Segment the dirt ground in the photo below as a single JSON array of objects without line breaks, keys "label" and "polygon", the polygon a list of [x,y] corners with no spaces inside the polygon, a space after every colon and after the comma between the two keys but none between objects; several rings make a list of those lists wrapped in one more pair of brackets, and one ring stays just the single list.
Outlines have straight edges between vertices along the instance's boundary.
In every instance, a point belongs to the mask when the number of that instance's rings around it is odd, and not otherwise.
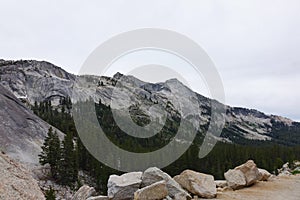
[{"label": "dirt ground", "polygon": [[226,191],[219,193],[216,199],[233,200],[300,200],[300,175],[296,175],[298,176],[293,176],[275,177],[266,182],[260,182],[250,187],[239,190],[233,191]]}]

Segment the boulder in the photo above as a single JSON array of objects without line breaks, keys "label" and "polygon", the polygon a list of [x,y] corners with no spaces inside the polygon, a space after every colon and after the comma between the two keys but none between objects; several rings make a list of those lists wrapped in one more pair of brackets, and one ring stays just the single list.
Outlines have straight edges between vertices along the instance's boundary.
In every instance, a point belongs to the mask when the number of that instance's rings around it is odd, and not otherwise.
[{"label": "boulder", "polygon": [[149,186],[147,186],[141,189],[137,190],[134,194],[134,200],[158,200],[166,198],[168,194],[168,190],[166,186],[166,182],[165,181],[161,181],[156,183],[155,183]]},{"label": "boulder", "polygon": [[90,197],[94,195],[95,195],[96,192],[94,188],[92,187],[87,186],[89,185],[83,185],[74,195],[72,199],[73,200],[85,200]]},{"label": "boulder", "polygon": [[108,188],[108,196],[110,199],[117,200],[130,200],[134,198],[134,194],[140,187],[142,180],[142,172],[129,172],[131,173],[127,173],[120,176],[115,175],[111,175],[109,178],[107,186]]},{"label": "boulder", "polygon": [[148,186],[154,183],[164,180],[166,183],[167,188],[169,192],[169,195],[172,199],[181,200],[191,199],[192,198],[177,182],[166,173],[155,167],[153,167],[148,169],[143,173],[142,178],[142,187]]},{"label": "boulder", "polygon": [[86,199],[87,200],[108,200],[110,199],[106,196],[103,196],[99,195],[101,196],[88,197],[90,198]]},{"label": "boulder", "polygon": [[224,188],[228,186],[227,183],[227,181],[225,180],[215,180],[216,187],[219,188]]},{"label": "boulder", "polygon": [[214,181],[214,177],[212,175],[208,175],[190,170],[185,170],[179,175],[174,177],[174,180],[180,184],[182,188],[186,189],[189,192],[200,197],[207,198],[212,198],[216,197],[217,193],[216,185]]},{"label": "boulder", "polygon": [[233,189],[237,189],[241,188],[245,186],[249,186],[253,184],[257,181],[260,180],[261,176],[257,167],[254,161],[250,160],[245,163],[239,166],[232,170],[227,171],[224,175],[226,180],[227,180],[228,186],[232,188]]},{"label": "boulder", "polygon": [[242,187],[246,186],[246,180],[244,174],[239,170],[231,170],[227,171],[224,175],[226,180],[229,187],[235,190],[238,189],[242,188]]},{"label": "boulder", "polygon": [[264,169],[260,169],[259,167],[258,171],[259,170],[260,177],[259,181],[266,181],[270,178],[271,174],[266,170]]},{"label": "boulder", "polygon": [[292,171],[289,167],[289,162],[288,162],[284,164],[281,169],[278,169],[278,176],[289,176],[293,174],[291,173]]},{"label": "boulder", "polygon": [[253,184],[260,179],[260,174],[258,169],[256,165],[253,160],[250,160],[245,163],[235,168],[235,170],[239,170],[244,174],[246,181],[246,186],[249,186]]}]

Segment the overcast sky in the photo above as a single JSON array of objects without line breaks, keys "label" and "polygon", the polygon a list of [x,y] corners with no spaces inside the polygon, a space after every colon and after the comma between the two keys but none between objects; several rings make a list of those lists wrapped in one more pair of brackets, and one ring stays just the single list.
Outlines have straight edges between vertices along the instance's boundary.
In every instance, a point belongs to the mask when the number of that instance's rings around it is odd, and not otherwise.
[{"label": "overcast sky", "polygon": [[214,62],[223,81],[226,97],[226,103],[233,106],[238,106],[258,109],[269,114],[276,114],[288,117],[300,121],[299,91],[300,83],[300,1],[296,0],[231,0],[223,1],[205,0],[183,1],[169,0],[135,0],[119,1],[115,0],[63,1],[32,1],[0,0],[0,58],[7,59],[28,59],[47,60],[73,73],[78,73],[81,66],[90,53],[100,44],[117,34],[139,28],[150,27],[173,30],[189,37],[203,47]]}]

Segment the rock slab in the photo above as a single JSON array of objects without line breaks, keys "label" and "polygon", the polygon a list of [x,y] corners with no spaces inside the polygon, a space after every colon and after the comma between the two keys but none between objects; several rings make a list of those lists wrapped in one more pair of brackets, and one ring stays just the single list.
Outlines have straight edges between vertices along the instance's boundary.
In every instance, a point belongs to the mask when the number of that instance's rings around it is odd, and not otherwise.
[{"label": "rock slab", "polygon": [[159,182],[158,182],[140,189],[135,192],[134,195],[134,200],[157,200],[164,199],[168,194],[168,190],[165,181],[161,181]]},{"label": "rock slab", "polygon": [[190,170],[185,170],[179,175],[174,177],[174,180],[180,184],[182,188],[186,189],[189,192],[200,197],[207,198],[215,198],[217,194],[216,184],[214,181],[214,177],[211,175],[209,175],[197,172]]},{"label": "rock slab", "polygon": [[142,180],[142,172],[129,172],[131,173],[127,173],[120,176],[115,175],[111,175],[109,178],[107,186],[108,188],[108,196],[110,199],[117,200],[130,200],[134,198],[134,194],[140,187]]},{"label": "rock slab", "polygon": [[83,186],[79,188],[79,189],[74,195],[72,199],[73,200],[85,200],[94,195],[95,195],[96,192],[94,188],[87,185],[83,185]]},{"label": "rock slab", "polygon": [[160,181],[164,180],[166,183],[167,188],[169,192],[169,195],[172,199],[181,200],[191,199],[192,198],[177,182],[166,173],[159,169],[155,167],[150,167],[152,168],[148,168],[143,174],[142,179],[142,185],[140,186],[144,187],[148,186]]}]

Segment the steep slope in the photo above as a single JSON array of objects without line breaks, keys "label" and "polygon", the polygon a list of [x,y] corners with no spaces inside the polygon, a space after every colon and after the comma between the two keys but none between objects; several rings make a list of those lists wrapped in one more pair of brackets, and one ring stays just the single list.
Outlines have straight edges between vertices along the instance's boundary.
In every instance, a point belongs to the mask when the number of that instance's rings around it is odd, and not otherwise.
[{"label": "steep slope", "polygon": [[[38,155],[41,151],[41,147],[50,125],[45,122],[32,113],[24,104],[9,91],[0,85],[0,107],[1,105],[0,114],[0,146],[1,150],[9,155],[9,156],[22,162],[31,163],[33,164],[38,163]],[[58,131],[59,135],[62,136],[62,133]]]},{"label": "steep slope", "polygon": [[29,200],[44,200],[45,198],[41,190],[38,185],[37,181],[33,178],[27,170],[18,163],[12,160],[6,155],[0,153],[0,199],[3,200],[24,199]]},{"label": "steep slope", "polygon": [[[211,105],[212,100],[194,92],[174,78],[163,83],[146,83],[132,76],[124,76],[118,72],[113,78],[95,76],[91,75],[77,76],[70,74],[58,67],[47,62],[33,61],[6,61],[2,60],[0,63],[0,83],[6,88],[11,91],[20,99],[33,105],[36,100],[38,102],[51,100],[53,105],[58,105],[60,100],[67,97],[72,97],[73,102],[93,98],[97,103],[100,99],[104,104],[110,104],[116,84],[119,84],[118,80],[122,78],[123,89],[118,92],[119,103],[114,104],[111,108],[122,109],[122,105],[127,104],[126,96],[130,94],[130,104],[138,106],[146,114],[150,115],[149,111],[149,107],[156,103],[164,107],[168,107],[168,113],[172,115],[180,115],[183,117],[193,117],[197,123],[193,125],[200,124],[200,129],[204,132],[210,122]],[[282,117],[265,114],[256,110],[226,106],[226,124],[221,136],[220,140],[234,143],[245,144],[277,143],[287,145],[300,145],[300,124],[291,120]],[[189,116],[189,111],[194,109],[187,101],[196,101],[199,105],[199,114],[195,116]],[[162,123],[162,114],[159,109],[152,111],[150,116],[158,117]],[[182,112],[177,110],[177,105],[183,105]],[[71,93],[75,87],[75,92]]]}]

